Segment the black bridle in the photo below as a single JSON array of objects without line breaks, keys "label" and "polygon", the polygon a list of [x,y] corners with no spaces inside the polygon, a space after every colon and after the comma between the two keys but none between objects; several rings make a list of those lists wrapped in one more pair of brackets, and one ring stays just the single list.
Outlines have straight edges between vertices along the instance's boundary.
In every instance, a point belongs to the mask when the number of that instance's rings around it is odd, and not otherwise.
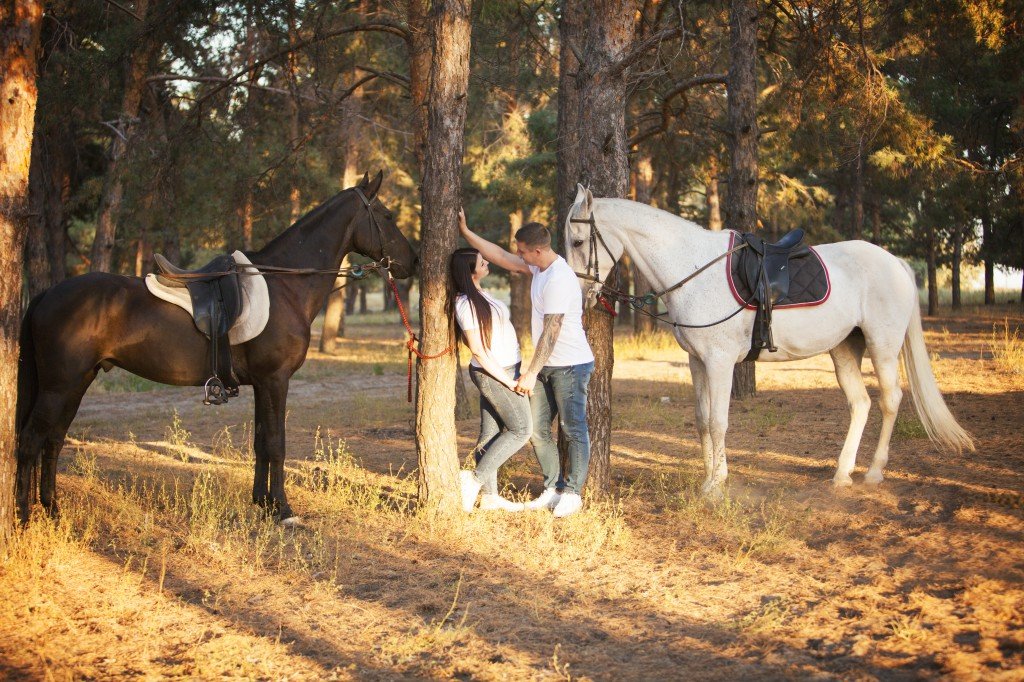
[{"label": "black bridle", "polygon": [[610,287],[601,280],[597,245],[600,244],[611,259],[614,267],[618,260],[611,252],[598,228],[592,211],[587,219],[569,217],[569,223],[586,224],[590,225],[589,248],[586,273],[575,273],[579,278],[595,282],[603,287],[601,295],[626,303],[635,311],[676,328],[709,328],[725,322],[738,314],[754,301],[756,291],[735,311],[722,319],[708,324],[692,324],[680,323],[666,319],[660,313],[647,311],[647,306],[655,307],[661,297],[681,287],[721,260],[746,247],[747,243],[742,241],[739,245],[715,258],[675,284],[659,292],[652,292],[640,297]]},{"label": "black bridle", "polygon": [[391,258],[387,255],[385,247],[386,242],[383,231],[372,209],[372,204],[378,201],[376,195],[372,200],[368,199],[359,187],[353,187],[367,211],[370,223],[376,232],[380,243],[380,250],[381,258],[376,263],[380,268],[390,274]]}]

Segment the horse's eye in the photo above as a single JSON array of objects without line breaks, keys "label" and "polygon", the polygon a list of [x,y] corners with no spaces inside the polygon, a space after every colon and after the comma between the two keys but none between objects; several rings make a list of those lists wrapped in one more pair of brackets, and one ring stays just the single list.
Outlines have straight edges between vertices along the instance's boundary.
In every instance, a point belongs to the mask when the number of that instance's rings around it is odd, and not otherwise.
[{"label": "horse's eye", "polygon": [[579,248],[584,244],[583,240],[579,239],[581,240],[573,240],[572,244],[574,248]]}]

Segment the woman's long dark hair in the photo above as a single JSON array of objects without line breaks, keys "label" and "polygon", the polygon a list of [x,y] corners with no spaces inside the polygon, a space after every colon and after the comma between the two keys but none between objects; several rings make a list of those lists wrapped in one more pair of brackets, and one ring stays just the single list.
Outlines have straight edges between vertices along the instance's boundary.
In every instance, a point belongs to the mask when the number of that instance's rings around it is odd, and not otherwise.
[{"label": "woman's long dark hair", "polygon": [[472,277],[476,264],[476,259],[479,252],[474,248],[460,248],[453,253],[450,260],[451,295],[447,307],[450,318],[455,320],[456,327],[460,333],[459,341],[464,334],[454,313],[456,300],[460,294],[468,297],[473,315],[477,322],[484,348],[490,349],[491,338],[492,316],[493,312],[491,305],[474,284]]}]

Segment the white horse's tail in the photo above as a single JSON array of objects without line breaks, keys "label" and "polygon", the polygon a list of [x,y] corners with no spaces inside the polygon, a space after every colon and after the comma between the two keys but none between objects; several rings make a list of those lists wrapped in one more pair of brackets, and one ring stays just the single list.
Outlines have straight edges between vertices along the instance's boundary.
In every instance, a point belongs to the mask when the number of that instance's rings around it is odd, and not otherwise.
[{"label": "white horse's tail", "polygon": [[[960,426],[948,408],[938,387],[930,363],[930,359],[925,343],[919,305],[915,299],[913,306],[912,316],[906,333],[902,354],[905,368],[914,404],[920,420],[931,440],[944,450],[952,450],[960,454],[965,449],[975,451],[974,438]],[[914,276],[909,266],[903,263],[912,280]]]}]

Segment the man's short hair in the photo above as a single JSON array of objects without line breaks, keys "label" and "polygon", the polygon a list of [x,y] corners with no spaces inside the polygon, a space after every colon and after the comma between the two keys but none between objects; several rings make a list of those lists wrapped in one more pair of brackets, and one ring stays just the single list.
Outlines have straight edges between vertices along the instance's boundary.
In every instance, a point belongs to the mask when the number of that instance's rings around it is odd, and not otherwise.
[{"label": "man's short hair", "polygon": [[543,224],[536,222],[530,222],[518,230],[515,235],[515,240],[533,248],[550,247],[551,243],[551,233]]}]

